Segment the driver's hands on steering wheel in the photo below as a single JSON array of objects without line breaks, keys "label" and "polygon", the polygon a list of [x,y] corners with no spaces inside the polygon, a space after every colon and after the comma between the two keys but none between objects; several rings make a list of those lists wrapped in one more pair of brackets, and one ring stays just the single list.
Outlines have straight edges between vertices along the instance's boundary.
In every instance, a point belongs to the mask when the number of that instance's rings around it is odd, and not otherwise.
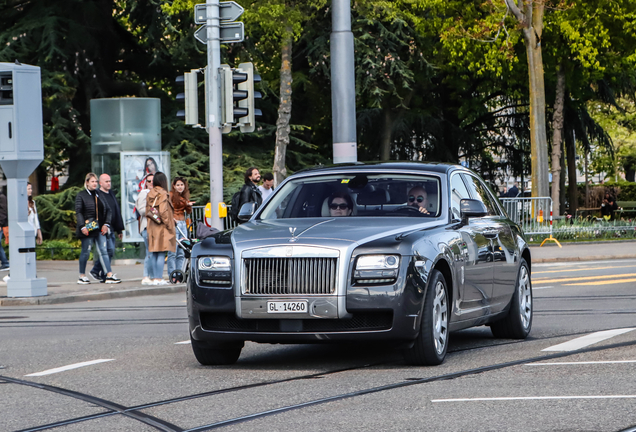
[{"label": "driver's hands on steering wheel", "polygon": [[425,214],[429,214],[429,212],[423,207],[419,207],[418,211],[421,213]]}]

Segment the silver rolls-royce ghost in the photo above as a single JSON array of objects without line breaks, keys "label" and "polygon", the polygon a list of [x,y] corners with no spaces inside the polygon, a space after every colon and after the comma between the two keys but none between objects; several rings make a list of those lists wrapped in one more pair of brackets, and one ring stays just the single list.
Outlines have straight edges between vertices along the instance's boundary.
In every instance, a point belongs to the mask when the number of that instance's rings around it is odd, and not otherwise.
[{"label": "silver rolls-royce ghost", "polygon": [[532,326],[531,256],[522,230],[510,220],[490,188],[473,172],[456,164],[392,163],[343,165],[305,170],[288,177],[259,209],[252,203],[242,205],[238,218],[246,222],[236,228],[208,237],[193,248],[187,289],[189,324],[192,347],[197,360],[203,365],[230,364],[237,361],[245,341],[268,343],[314,343],[359,341],[390,344],[403,350],[407,362],[416,365],[439,365],[446,356],[451,331],[487,324],[495,337],[524,339]]}]

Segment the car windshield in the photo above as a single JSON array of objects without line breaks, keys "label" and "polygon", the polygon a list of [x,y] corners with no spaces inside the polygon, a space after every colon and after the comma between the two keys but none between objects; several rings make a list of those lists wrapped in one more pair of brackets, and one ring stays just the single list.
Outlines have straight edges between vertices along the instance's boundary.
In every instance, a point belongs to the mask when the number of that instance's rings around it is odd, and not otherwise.
[{"label": "car windshield", "polygon": [[436,217],[440,215],[441,204],[440,181],[438,177],[423,175],[401,175],[392,173],[372,174],[351,173],[353,174],[325,175],[298,178],[285,183],[272,198],[267,201],[258,219],[314,218],[385,216],[404,217]]}]

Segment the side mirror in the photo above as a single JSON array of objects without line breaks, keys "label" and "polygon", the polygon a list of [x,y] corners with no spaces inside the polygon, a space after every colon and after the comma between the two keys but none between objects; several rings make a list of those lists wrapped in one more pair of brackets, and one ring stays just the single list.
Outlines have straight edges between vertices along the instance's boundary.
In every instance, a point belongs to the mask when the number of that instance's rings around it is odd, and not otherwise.
[{"label": "side mirror", "polygon": [[460,208],[462,223],[466,224],[468,222],[468,218],[473,217],[482,217],[487,215],[488,211],[486,207],[482,201],[471,199],[462,199],[460,202]]},{"label": "side mirror", "polygon": [[240,221],[245,222],[249,220],[254,214],[256,210],[256,203],[254,202],[250,202],[242,205],[239,212],[237,217]]}]

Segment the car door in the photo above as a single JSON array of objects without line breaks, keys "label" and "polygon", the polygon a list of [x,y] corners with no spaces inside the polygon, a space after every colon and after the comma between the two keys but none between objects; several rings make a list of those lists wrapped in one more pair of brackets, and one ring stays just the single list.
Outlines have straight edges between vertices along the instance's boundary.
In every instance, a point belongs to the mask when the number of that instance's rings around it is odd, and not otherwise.
[{"label": "car door", "polygon": [[[459,286],[460,297],[457,302],[461,319],[469,319],[489,314],[490,297],[492,293],[493,265],[493,259],[490,240],[484,236],[480,218],[471,218],[468,224],[458,229],[463,241],[462,245],[464,266],[461,272],[462,277]],[[450,184],[451,202],[451,219],[461,221],[460,205],[461,199],[470,199],[471,197],[467,186],[459,173],[451,174]]]},{"label": "car door", "polygon": [[501,310],[508,304],[513,291],[516,278],[516,271],[518,264],[518,256],[509,221],[489,189],[481,179],[475,176],[465,174],[469,190],[474,199],[479,199],[484,203],[489,212],[488,216],[481,218],[478,223],[480,231],[489,240],[492,256],[493,272],[490,297],[491,312],[495,313]]}]

